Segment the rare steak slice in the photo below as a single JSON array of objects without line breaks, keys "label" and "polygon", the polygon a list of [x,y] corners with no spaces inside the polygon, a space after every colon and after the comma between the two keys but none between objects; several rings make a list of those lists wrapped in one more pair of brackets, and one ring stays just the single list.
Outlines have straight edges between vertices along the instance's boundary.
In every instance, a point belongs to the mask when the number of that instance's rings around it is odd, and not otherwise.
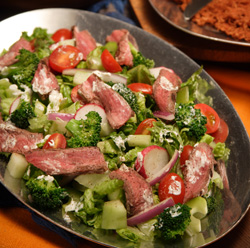
[{"label": "rare steak slice", "polygon": [[184,176],[185,191],[184,202],[186,202],[191,199],[198,196],[203,195],[207,192],[207,188],[216,162],[212,152],[212,148],[208,144],[204,143],[200,143],[191,151],[189,158],[181,168]]},{"label": "rare steak slice", "polygon": [[144,210],[152,206],[153,206],[153,195],[151,186],[150,186],[140,174],[133,169],[126,166],[127,165],[122,165],[119,169],[110,173],[110,178],[112,179],[116,178],[122,180],[124,183],[124,187],[126,198],[127,210],[129,215],[132,216],[139,213]]},{"label": "rare steak slice", "polygon": [[104,173],[108,168],[105,160],[103,155],[97,147],[81,147],[79,148],[55,149],[39,149],[33,150],[25,154],[25,157],[28,162],[32,164],[46,173],[50,175],[74,175],[96,173]]},{"label": "rare steak slice", "polygon": [[24,153],[37,148],[36,144],[42,142],[44,136],[40,133],[33,133],[23,129],[18,128],[11,124],[6,122],[1,121],[0,124],[0,151],[3,152],[8,152],[12,153],[14,152],[24,154]]},{"label": "rare steak slice", "polygon": [[174,114],[175,112],[176,95],[179,88],[181,84],[181,80],[172,70],[165,68],[161,69],[159,74],[153,86],[153,96],[160,111],[167,112]]}]

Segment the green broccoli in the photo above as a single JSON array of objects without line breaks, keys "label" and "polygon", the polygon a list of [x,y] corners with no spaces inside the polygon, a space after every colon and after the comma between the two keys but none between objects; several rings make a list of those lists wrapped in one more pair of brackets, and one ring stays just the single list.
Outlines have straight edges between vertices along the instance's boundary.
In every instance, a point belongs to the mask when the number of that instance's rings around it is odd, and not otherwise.
[{"label": "green broccoli", "polygon": [[217,187],[214,185],[213,184],[211,191],[212,192],[211,195],[207,196],[208,197],[204,196],[207,202],[208,212],[207,216],[208,220],[208,229],[212,229],[217,235],[219,232],[219,230],[220,222],[224,213],[224,202],[223,197],[222,190]]},{"label": "green broccoli", "polygon": [[36,70],[39,63],[39,59],[36,54],[29,51],[25,49],[21,49],[19,50],[20,54],[15,57],[19,60],[18,61],[12,65],[3,70],[0,74],[0,78],[8,78],[12,83],[16,84],[19,88],[23,89],[22,85],[25,85],[31,88],[31,82],[34,76]]},{"label": "green broccoli", "polygon": [[27,129],[29,126],[29,119],[36,117],[32,105],[22,99],[17,109],[11,113],[10,118],[11,122],[15,124],[18,128]]},{"label": "green broccoli", "polygon": [[96,112],[95,111],[91,111],[87,114],[86,115],[87,119],[83,120],[84,119],[78,120],[72,119],[67,123],[66,128],[69,132],[71,132],[73,136],[69,139],[67,141],[67,145],[72,148],[81,147],[92,146],[96,146],[100,139],[101,123],[102,119],[100,115]]},{"label": "green broccoli", "polygon": [[133,65],[134,67],[140,65],[144,65],[148,68],[153,68],[155,64],[154,60],[149,59],[144,57],[141,53],[142,52],[136,52],[138,53],[133,53]]},{"label": "green broccoli", "polygon": [[163,238],[168,241],[174,240],[183,235],[187,227],[191,221],[191,214],[190,212],[191,208],[190,208],[185,204],[178,203],[173,206],[169,208],[167,208],[160,214],[157,217],[158,222],[155,224],[155,228],[161,232],[162,238]]},{"label": "green broccoli", "polygon": [[192,102],[188,102],[190,103],[184,103],[176,104],[175,119],[177,125],[181,131],[185,132],[188,137],[196,139],[198,141],[201,139],[206,132],[206,128],[205,125],[207,122],[207,118],[203,115],[199,109],[195,109],[194,107],[194,103]]},{"label": "green broccoli", "polygon": [[29,191],[29,196],[30,194],[32,204],[36,207],[42,210],[52,210],[57,209],[63,205],[68,199],[68,194],[65,189],[60,187],[54,177],[49,175],[48,175],[43,174],[36,177],[32,177],[26,182],[26,186]]}]

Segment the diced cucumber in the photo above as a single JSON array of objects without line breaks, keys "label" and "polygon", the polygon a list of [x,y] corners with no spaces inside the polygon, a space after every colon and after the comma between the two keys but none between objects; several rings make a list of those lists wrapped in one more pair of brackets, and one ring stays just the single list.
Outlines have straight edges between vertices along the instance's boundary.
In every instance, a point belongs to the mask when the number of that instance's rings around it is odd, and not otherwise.
[{"label": "diced cucumber", "polygon": [[96,185],[104,181],[109,180],[109,178],[108,174],[84,174],[77,176],[74,180],[80,184],[87,188],[93,189],[95,186]]},{"label": "diced cucumber", "polygon": [[68,45],[75,46],[75,39],[65,39],[67,40],[63,40],[58,42],[59,46],[64,45]]},{"label": "diced cucumber", "polygon": [[129,135],[127,139],[127,142],[130,147],[137,147],[135,146],[142,147],[147,147],[151,145],[152,145],[151,140],[151,136],[149,135]]},{"label": "diced cucumber", "polygon": [[189,88],[186,86],[182,88],[181,87],[177,94],[176,102],[179,103],[188,103],[189,101]]},{"label": "diced cucumber", "polygon": [[73,79],[73,83],[76,85],[81,84],[88,79],[88,78],[92,73],[92,72],[90,69],[89,71],[85,70],[80,71],[80,70],[76,72]]},{"label": "diced cucumber", "polygon": [[207,203],[206,199],[200,196],[197,197],[192,199],[186,203],[191,209],[191,215],[199,219],[201,219],[206,216],[208,212]]},{"label": "diced cucumber", "polygon": [[111,140],[106,140],[98,142],[97,147],[99,147],[102,153],[107,154],[117,154],[119,151],[119,149],[118,149],[113,141],[114,140],[109,139]]},{"label": "diced cucumber", "polygon": [[9,161],[7,165],[7,168],[10,174],[13,178],[22,178],[27,168],[28,164],[28,163],[23,155],[16,153],[12,153]]},{"label": "diced cucumber", "polygon": [[108,198],[110,201],[115,200],[119,200],[123,201],[125,197],[124,194],[124,190],[121,188],[119,188],[117,189],[111,193],[108,194]]},{"label": "diced cucumber", "polygon": [[201,223],[200,219],[197,218],[192,215],[191,216],[191,221],[186,230],[186,233],[190,236],[192,236],[200,232],[201,232]]},{"label": "diced cucumber", "polygon": [[102,216],[101,227],[103,229],[117,229],[126,228],[127,226],[127,212],[123,204],[120,200],[116,200],[112,201],[108,201],[104,203]]},{"label": "diced cucumber", "polygon": [[106,123],[102,123],[101,125],[101,129],[100,136],[103,137],[110,135],[114,130],[107,121]]},{"label": "diced cucumber", "polygon": [[36,100],[35,103],[34,113],[35,113],[37,117],[38,115],[38,117],[45,113],[46,107],[45,105],[38,100]]},{"label": "diced cucumber", "polygon": [[10,191],[18,195],[20,193],[21,179],[22,178],[15,178],[11,176],[9,170],[5,170],[4,177],[4,183]]}]

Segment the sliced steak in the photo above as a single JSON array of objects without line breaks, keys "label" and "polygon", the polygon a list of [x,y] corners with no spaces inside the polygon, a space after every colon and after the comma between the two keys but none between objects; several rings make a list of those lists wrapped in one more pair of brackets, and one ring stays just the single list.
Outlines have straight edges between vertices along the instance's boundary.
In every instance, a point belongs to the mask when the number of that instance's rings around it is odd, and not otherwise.
[{"label": "sliced steak", "polygon": [[181,84],[181,80],[172,70],[165,68],[166,69],[161,69],[161,70],[153,86],[153,96],[159,109],[164,112],[175,113],[175,109],[176,97],[177,91],[178,91]]},{"label": "sliced steak", "polygon": [[112,179],[116,178],[122,180],[124,183],[124,187],[126,198],[127,209],[129,216],[132,216],[139,213],[144,210],[152,206],[153,206],[153,195],[151,186],[149,185],[141,175],[133,169],[126,166],[127,165],[122,165],[119,169],[110,173],[110,178]]},{"label": "sliced steak", "polygon": [[86,60],[87,56],[89,53],[90,52],[96,48],[96,41],[92,35],[86,30],[79,31],[78,28],[79,27],[74,26],[73,29],[73,34],[76,40],[76,47],[82,52],[83,56],[83,60]]},{"label": "sliced steak", "polygon": [[19,50],[21,49],[25,49],[30,51],[33,52],[33,49],[30,43],[30,42],[25,39],[21,37],[20,39],[11,46],[8,52],[0,57],[0,69],[4,68],[3,67],[11,65],[17,62],[16,56],[19,54]]},{"label": "sliced steak", "polygon": [[104,108],[107,116],[107,118],[110,124],[113,129],[118,129],[125,124],[128,120],[128,119],[134,115],[133,111],[127,102],[120,94],[115,91],[108,85],[104,83],[101,79],[96,76],[94,77],[96,77],[94,81],[93,82],[93,91],[100,100],[100,101]]},{"label": "sliced steak", "polygon": [[93,91],[93,83],[96,79],[96,76],[93,74],[91,74],[86,81],[82,83],[79,87],[78,91],[77,91],[78,93],[81,97],[83,102],[86,103],[95,103],[102,106],[102,104],[100,102],[99,98]]},{"label": "sliced steak", "polygon": [[50,70],[48,63],[48,58],[44,58],[46,59],[43,59],[39,62],[38,67],[35,73],[34,77],[32,81],[32,87],[33,91],[38,93],[43,99],[47,97],[51,91],[60,89],[58,82],[55,76]]},{"label": "sliced steak", "polygon": [[126,32],[121,38],[119,42],[118,43],[118,48],[116,52],[115,57],[116,61],[121,65],[124,65],[132,67],[133,65],[133,56],[130,49],[128,37],[129,32]]},{"label": "sliced steak", "polygon": [[116,29],[118,30],[113,30],[111,34],[106,37],[106,42],[108,42],[113,41],[118,43],[124,35],[124,34],[128,33],[128,37],[129,43],[130,41],[132,45],[138,50],[139,50],[139,49],[136,39],[131,35],[127,29]]},{"label": "sliced steak", "polygon": [[104,173],[108,168],[105,160],[103,155],[97,147],[82,147],[80,148],[54,149],[39,149],[33,150],[25,154],[25,157],[27,161],[45,172],[50,175],[76,175],[81,174],[100,173]]},{"label": "sliced steak", "polygon": [[24,153],[37,148],[36,144],[42,142],[43,138],[43,135],[39,133],[33,133],[23,129],[18,128],[6,122],[1,121],[0,124],[0,151],[3,152],[10,152],[10,153],[14,152],[24,154]]},{"label": "sliced steak", "polygon": [[184,176],[185,191],[184,202],[186,202],[191,199],[198,196],[203,195],[207,192],[207,189],[213,169],[216,162],[212,152],[212,148],[208,144],[204,143],[200,143],[195,147],[190,154],[189,158],[181,168]]}]

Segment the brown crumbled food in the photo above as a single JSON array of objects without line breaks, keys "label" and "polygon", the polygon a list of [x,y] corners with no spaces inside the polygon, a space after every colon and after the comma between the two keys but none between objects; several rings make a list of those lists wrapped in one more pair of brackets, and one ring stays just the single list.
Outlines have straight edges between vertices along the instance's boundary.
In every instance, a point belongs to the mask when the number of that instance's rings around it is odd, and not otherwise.
[{"label": "brown crumbled food", "polygon": [[[250,43],[250,0],[214,0],[208,4],[199,11],[191,20],[200,26],[203,26],[207,24],[212,26],[230,36],[236,40],[244,40]],[[181,1],[182,2],[180,6],[183,11],[183,9],[181,6],[187,5],[190,0],[175,0],[179,5]]]}]

